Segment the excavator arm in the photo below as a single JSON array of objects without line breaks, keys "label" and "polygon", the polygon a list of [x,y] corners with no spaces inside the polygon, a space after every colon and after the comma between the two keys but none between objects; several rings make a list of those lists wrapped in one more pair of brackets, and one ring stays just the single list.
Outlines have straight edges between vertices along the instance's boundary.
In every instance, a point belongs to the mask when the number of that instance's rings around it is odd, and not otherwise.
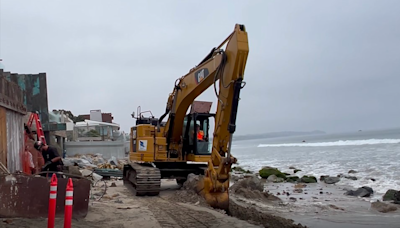
[{"label": "excavator arm", "polygon": [[[218,104],[215,119],[215,124],[211,156],[205,176],[200,182],[198,187],[198,191],[207,201],[213,207],[224,209],[228,209],[229,203],[228,189],[229,187],[229,175],[232,164],[236,162],[236,158],[231,156],[230,151],[233,134],[236,128],[236,120],[240,91],[243,87],[244,83],[243,78],[249,50],[247,33],[244,25],[236,24],[234,30],[218,47],[213,49],[210,54],[186,75],[177,80],[173,91],[168,98],[167,106],[165,114],[160,118],[160,122],[169,113],[169,117],[165,127],[165,134],[169,151],[180,151],[182,136],[184,118],[189,107],[198,96],[211,86],[214,85],[214,90],[218,99]],[[219,91],[217,92],[217,81],[219,81]],[[221,49],[226,44],[225,50]]]}]

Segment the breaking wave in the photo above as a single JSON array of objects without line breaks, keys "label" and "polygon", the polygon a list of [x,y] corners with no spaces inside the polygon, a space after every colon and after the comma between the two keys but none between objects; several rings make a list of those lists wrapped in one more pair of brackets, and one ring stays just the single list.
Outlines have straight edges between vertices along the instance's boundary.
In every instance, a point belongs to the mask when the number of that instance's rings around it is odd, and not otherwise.
[{"label": "breaking wave", "polygon": [[298,143],[278,144],[259,144],[258,147],[318,147],[339,146],[357,146],[364,145],[385,144],[393,144],[400,143],[400,139],[369,139],[367,140],[341,140],[332,142],[328,142],[302,143]]}]

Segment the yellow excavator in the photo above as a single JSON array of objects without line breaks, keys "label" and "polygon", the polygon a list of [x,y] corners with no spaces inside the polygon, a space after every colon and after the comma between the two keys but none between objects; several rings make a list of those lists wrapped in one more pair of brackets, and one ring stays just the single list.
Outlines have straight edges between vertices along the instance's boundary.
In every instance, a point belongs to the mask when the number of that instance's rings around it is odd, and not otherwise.
[{"label": "yellow excavator", "polygon": [[[186,75],[176,80],[173,91],[169,96],[165,112],[160,118],[155,118],[150,111],[142,112],[139,105],[136,115],[132,112],[132,117],[136,119],[136,125],[131,128],[129,160],[128,164],[124,166],[123,175],[124,182],[133,184],[137,196],[148,195],[159,195],[162,179],[176,179],[177,183],[181,185],[185,182],[190,173],[200,175],[201,178],[197,187],[197,193],[204,197],[209,205],[215,208],[228,210],[229,204],[229,195],[228,190],[231,167],[237,160],[231,154],[232,136],[236,128],[236,121],[240,92],[245,84],[243,80],[249,50],[247,33],[244,25],[236,24],[233,32],[217,47],[212,49],[210,53],[195,67],[190,70]],[[216,113],[210,113],[212,102],[194,101],[197,97],[211,86],[213,86],[218,101]],[[214,130],[212,135],[209,134],[210,118],[214,119]],[[163,120],[168,114],[168,118],[164,123]],[[144,113],[150,113],[146,118]]]}]

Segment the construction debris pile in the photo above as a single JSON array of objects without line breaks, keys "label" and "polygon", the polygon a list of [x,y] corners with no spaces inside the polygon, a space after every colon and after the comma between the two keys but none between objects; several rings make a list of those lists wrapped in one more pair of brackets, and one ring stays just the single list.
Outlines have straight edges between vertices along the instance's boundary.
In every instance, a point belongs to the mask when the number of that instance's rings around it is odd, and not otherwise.
[{"label": "construction debris pile", "polygon": [[73,157],[67,157],[63,159],[64,165],[67,166],[78,166],[81,168],[90,169],[92,170],[96,168],[103,169],[117,169],[122,170],[124,165],[127,164],[127,158],[125,159],[118,159],[113,156],[109,159],[107,160],[103,158],[103,155],[98,153],[94,155],[90,154],[84,155],[76,155]]},{"label": "construction debris pile", "polygon": [[122,173],[124,165],[128,163],[128,159],[118,159],[113,156],[109,159],[104,159],[102,154],[94,154],[96,155],[89,154],[84,155],[76,155],[73,157],[67,157],[63,159],[64,166],[70,174],[81,175],[85,177],[94,174],[92,173],[102,176],[103,178],[116,177],[122,177]]}]

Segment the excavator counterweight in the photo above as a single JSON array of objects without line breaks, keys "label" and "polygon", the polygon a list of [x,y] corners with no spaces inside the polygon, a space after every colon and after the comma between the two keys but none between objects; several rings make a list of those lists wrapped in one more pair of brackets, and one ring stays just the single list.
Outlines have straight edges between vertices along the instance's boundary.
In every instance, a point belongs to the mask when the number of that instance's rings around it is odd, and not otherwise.
[{"label": "excavator counterweight", "polygon": [[[187,178],[188,174],[193,173],[201,176],[196,191],[213,207],[228,210],[229,206],[229,179],[232,164],[236,163],[236,158],[231,155],[232,136],[236,129],[236,121],[240,92],[245,85],[243,78],[249,50],[247,33],[244,25],[236,24],[234,30],[218,47],[214,48],[198,65],[193,68],[184,76],[176,80],[173,91],[168,98],[165,112],[160,118],[144,117],[142,112],[138,109],[137,116],[132,115],[136,120],[136,125],[131,128],[131,134],[129,160],[129,164],[124,167],[124,180],[133,184],[136,188],[137,195],[158,195],[162,178],[175,178],[178,184],[182,184]],[[211,86],[215,87],[214,91],[217,98],[217,109],[215,113],[210,112],[212,102],[203,102],[194,100]],[[214,129],[211,135],[209,132],[210,119],[214,119]],[[163,123],[163,119],[168,116],[167,120]],[[191,106],[191,112],[187,112]],[[226,45],[225,49],[221,48]]]}]

